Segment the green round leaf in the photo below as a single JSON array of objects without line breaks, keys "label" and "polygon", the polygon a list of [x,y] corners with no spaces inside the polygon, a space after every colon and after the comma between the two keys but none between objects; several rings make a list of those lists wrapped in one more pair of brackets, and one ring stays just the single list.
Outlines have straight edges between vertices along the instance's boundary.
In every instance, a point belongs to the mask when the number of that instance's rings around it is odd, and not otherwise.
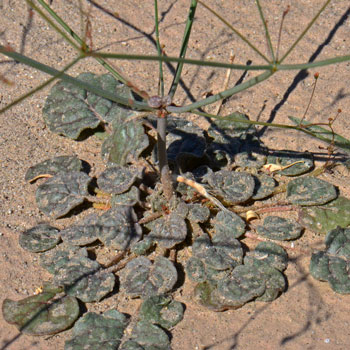
[{"label": "green round leaf", "polygon": [[284,249],[280,246],[272,242],[261,242],[256,246],[254,251],[248,252],[244,259],[244,264],[248,264],[255,260],[266,263],[270,266],[275,268],[280,271],[284,271],[287,267],[288,263],[288,255]]},{"label": "green round leaf", "polygon": [[315,279],[323,281],[328,281],[329,275],[329,257],[326,252],[322,251],[318,251],[318,252],[312,254],[310,265],[309,269],[311,274]]},{"label": "green round leaf", "polygon": [[83,257],[87,258],[88,254],[86,248],[76,247],[78,246],[73,246],[68,243],[64,242],[53,249],[40,254],[40,265],[52,274],[58,273],[60,269],[66,265],[71,259]]},{"label": "green round leaf", "polygon": [[33,181],[42,175],[55,175],[60,172],[74,172],[74,171],[78,172],[82,170],[82,161],[74,156],[59,156],[44,161],[33,166],[28,169],[25,175],[25,181]]},{"label": "green round leaf", "polygon": [[139,314],[140,320],[159,325],[164,328],[169,330],[172,328],[183,319],[183,314],[184,310],[183,305],[179,302],[172,300],[171,296],[159,295],[148,297],[142,304]]},{"label": "green round leaf", "polygon": [[235,165],[242,168],[259,169],[266,163],[266,150],[262,146],[261,142],[255,138],[251,137],[251,139],[244,142],[238,153],[234,156]]},{"label": "green round leaf", "polygon": [[256,259],[251,259],[248,265],[256,269],[255,276],[263,281],[265,285],[265,289],[264,293],[260,296],[255,299],[258,301],[271,302],[277,298],[280,293],[286,289],[286,280],[283,274],[278,270],[272,266],[270,266],[268,261],[264,261]]},{"label": "green round leaf", "polygon": [[256,268],[250,265],[240,265],[235,268],[231,274],[231,278],[222,280],[219,281],[217,287],[213,292],[213,296],[218,303],[227,308],[237,308],[254,299],[264,294],[266,289],[265,282],[257,272]]},{"label": "green round leaf", "polygon": [[147,236],[140,241],[135,243],[131,248],[131,252],[132,252],[137,255],[146,255],[148,251],[153,245],[153,240]]},{"label": "green round leaf", "polygon": [[187,233],[187,226],[185,220],[181,216],[174,212],[169,215],[167,215],[162,218],[155,220],[153,228],[149,235],[152,240],[158,242],[159,246],[167,248],[172,248],[177,244],[182,242],[186,239]]},{"label": "green round leaf", "polygon": [[134,183],[138,178],[141,178],[143,169],[137,168],[126,167],[118,165],[108,167],[98,178],[97,183],[101,190],[108,193],[119,194],[127,191]]},{"label": "green round leaf", "polygon": [[[87,94],[85,90],[66,82],[60,81],[51,89],[50,94],[47,98],[43,110],[43,117],[46,124],[52,132],[66,136],[73,139],[77,139],[83,130],[96,128],[101,122],[97,115],[89,105],[86,100]],[[83,80],[86,75],[82,74],[77,77],[79,80]]]},{"label": "green round leaf", "polygon": [[213,295],[213,291],[216,290],[216,283],[212,284],[206,281],[205,282],[197,284],[194,291],[194,299],[200,304],[210,310],[215,311],[223,311],[229,308],[221,304],[219,300],[216,300],[215,296]]},{"label": "green round leaf", "polygon": [[7,322],[16,325],[21,332],[33,335],[48,335],[58,333],[70,327],[79,316],[79,306],[77,300],[73,297],[69,296],[53,300],[56,294],[60,290],[44,292],[18,301],[13,301],[9,299],[5,299],[2,306],[2,310],[4,318]]},{"label": "green round leaf", "polygon": [[193,256],[188,261],[186,265],[186,271],[190,279],[199,282],[207,281],[216,282],[221,279],[227,277],[227,274],[233,270],[237,266],[241,264],[243,259],[243,250],[240,242],[231,235],[226,235],[222,233],[214,235],[212,242],[210,242],[209,236],[206,234],[201,235],[194,241],[192,250]]},{"label": "green round leaf", "polygon": [[168,336],[164,330],[158,326],[144,321],[140,321],[134,326],[130,340],[123,344],[121,350],[171,350],[170,343]]},{"label": "green round leaf", "polygon": [[19,242],[20,246],[24,249],[34,253],[41,252],[52,249],[59,243],[60,239],[60,231],[46,223],[42,223],[20,234]]},{"label": "green round leaf", "polygon": [[86,174],[82,172],[73,172],[67,173],[61,172],[55,176],[39,186],[36,192],[36,199],[39,209],[47,215],[57,218],[61,217],[68,213],[72,209],[82,203],[88,194],[88,186],[91,180],[91,178]]},{"label": "green round leaf", "polygon": [[137,161],[140,155],[149,145],[149,139],[140,120],[133,120],[131,121],[122,121],[113,123],[113,133],[104,143],[102,147],[102,155],[104,156],[108,154],[108,162],[121,165],[126,165]]},{"label": "green round leaf", "polygon": [[337,197],[337,191],[335,187],[331,184],[325,181],[312,177],[300,177],[302,178],[297,178],[290,181],[287,186],[287,198],[291,203],[301,205],[321,205],[329,202]]},{"label": "green round leaf", "polygon": [[279,240],[291,240],[300,237],[302,231],[302,227],[296,222],[288,219],[275,216],[269,216],[264,219],[263,225],[259,225],[256,229],[259,235],[266,237],[270,239]]},{"label": "green round leaf", "polygon": [[177,271],[172,262],[165,258],[160,256],[156,257],[153,264],[148,258],[141,256],[129,262],[120,274],[121,286],[126,292],[133,297],[140,297],[144,298],[153,295],[166,293],[173,288],[178,278]]},{"label": "green round leaf", "polygon": [[99,239],[108,247],[119,250],[125,250],[141,239],[142,233],[141,226],[137,222],[137,217],[132,207],[128,206],[121,206],[110,209],[99,218]]},{"label": "green round leaf", "polygon": [[325,239],[326,247],[326,251],[317,252],[312,255],[310,266],[310,271],[313,277],[317,279],[329,282],[331,287],[335,292],[343,294],[350,294],[350,229],[343,229],[339,227],[333,230],[328,233]]},{"label": "green round leaf", "polygon": [[189,207],[188,220],[198,223],[202,223],[206,222],[209,218],[210,214],[210,211],[208,207],[203,206],[199,204],[190,204]]},{"label": "green round leaf", "polygon": [[223,234],[227,236],[231,236],[235,238],[238,238],[244,234],[246,225],[244,221],[238,215],[233,212],[227,211],[220,211],[216,216],[213,224],[216,234]]},{"label": "green round leaf", "polygon": [[53,284],[60,286],[64,286],[65,290],[68,295],[74,296],[85,302],[89,302],[100,301],[105,296],[113,290],[115,282],[115,276],[111,273],[105,273],[101,271],[101,267],[98,262],[89,259],[85,257],[76,257],[67,261],[54,275]]},{"label": "green round leaf", "polygon": [[216,193],[220,196],[227,202],[235,204],[241,203],[246,201],[251,198],[254,192],[255,184],[253,177],[250,174],[242,172],[235,172],[227,170],[221,170],[212,174],[208,178],[209,185],[214,189]]},{"label": "green round leaf", "polygon": [[109,310],[100,315],[92,312],[87,313],[74,324],[73,331],[73,338],[65,342],[64,350],[94,350],[98,349],[109,350],[118,350],[124,331],[128,324],[127,318],[122,314],[116,310]]},{"label": "green round leaf", "polygon": [[206,266],[203,260],[198,258],[194,256],[193,256],[187,260],[186,267],[186,276],[191,279],[191,280],[199,283],[202,282],[206,281],[208,279],[206,270]]},{"label": "green round leaf", "polygon": [[96,214],[92,214],[84,218],[83,222],[71,226],[61,231],[62,240],[72,245],[82,246],[90,244],[96,241],[100,237],[98,236],[100,227],[98,224],[99,218]]},{"label": "green round leaf", "polygon": [[111,200],[111,204],[112,208],[119,206],[133,206],[138,203],[140,203],[140,191],[136,186],[132,186],[128,191],[121,194],[113,194]]},{"label": "green round leaf", "polygon": [[115,277],[113,273],[106,273],[102,271],[98,272],[85,276],[81,278],[75,283],[70,286],[65,286],[65,290],[68,295],[74,296],[82,301],[87,303],[92,302],[100,301],[102,299],[108,294],[113,291],[115,283]]},{"label": "green round leaf", "polygon": [[271,177],[267,175],[264,174],[260,175],[253,176],[255,183],[254,193],[252,197],[252,199],[257,200],[263,199],[271,195],[274,191],[276,184],[275,180]]},{"label": "green round leaf", "polygon": [[[235,137],[238,137],[245,134],[249,131],[254,131],[255,127],[252,125],[247,123],[239,122],[227,119],[215,119],[215,121],[212,121],[208,131],[209,136],[213,137],[218,143],[227,143]],[[244,120],[250,120],[247,116],[238,112],[236,112],[228,116],[228,118],[231,117]]]}]

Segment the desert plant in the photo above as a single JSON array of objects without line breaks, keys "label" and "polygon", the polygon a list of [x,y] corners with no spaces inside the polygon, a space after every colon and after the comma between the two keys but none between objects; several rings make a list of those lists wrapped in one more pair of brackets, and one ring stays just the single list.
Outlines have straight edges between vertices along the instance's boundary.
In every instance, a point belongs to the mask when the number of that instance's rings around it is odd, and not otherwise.
[{"label": "desert plant", "polygon": [[[257,203],[280,192],[286,192],[285,203],[301,210],[301,222],[308,228],[310,210],[318,210],[322,216],[326,206],[340,206],[343,211],[349,208],[349,200],[341,197],[334,186],[312,176],[299,176],[312,170],[314,164],[310,154],[285,151],[267,156],[267,150],[256,137],[255,125],[294,129],[348,150],[350,142],[333,132],[331,119],[327,129],[295,118],[295,126],[250,121],[246,115],[238,113],[220,117],[202,111],[203,107],[243,91],[267,79],[278,71],[290,69],[306,69],[350,60],[348,55],[318,62],[289,65],[282,64],[328,4],[328,0],[285,54],[279,59],[278,50],[274,50],[260,3],[256,2],[261,18],[271,58],[267,57],[217,13],[201,1],[191,0],[179,58],[164,55],[159,37],[158,3],[154,2],[157,56],[114,54],[95,52],[42,0],[36,2],[27,0],[28,4],[36,11],[78,51],[78,57],[60,71],[15,52],[10,47],[0,46],[0,53],[53,76],[40,89],[57,79],[62,80],[52,87],[43,110],[43,118],[51,131],[78,140],[84,131],[103,126],[101,153],[107,164],[106,168],[94,182],[83,170],[82,162],[75,157],[55,157],[30,168],[25,177],[30,182],[42,177],[49,178],[37,187],[36,196],[37,205],[42,212],[55,219],[65,216],[78,206],[89,201],[97,208],[108,209],[101,215],[93,214],[84,218],[80,223],[60,230],[47,224],[41,224],[21,233],[20,243],[23,248],[40,254],[41,265],[53,275],[51,283],[38,295],[16,302],[6,299],[3,305],[3,313],[6,320],[17,325],[20,330],[32,334],[52,334],[69,328],[79,316],[77,298],[82,302],[97,302],[115,290],[115,272],[120,280],[120,288],[123,293],[144,299],[138,320],[129,339],[121,340],[130,320],[114,309],[99,315],[89,312],[74,324],[72,339],[66,342],[66,349],[93,348],[102,342],[106,348],[137,349],[167,349],[171,346],[164,329],[172,329],[182,318],[183,306],[169,297],[178,280],[177,262],[184,263],[187,277],[195,284],[195,299],[207,308],[218,311],[239,307],[252,300],[271,301],[287,288],[283,273],[287,264],[287,253],[275,241],[297,239],[301,234],[303,227],[289,220],[274,216],[267,217],[261,226],[250,226],[265,241],[245,255],[240,240],[246,233],[247,216],[238,216],[238,204],[243,208],[243,213],[258,212],[261,208]],[[191,60],[185,58],[196,10],[199,3],[222,21],[266,61],[267,65],[249,65]],[[184,63],[241,70],[264,70],[262,74],[236,86],[185,106],[175,106],[173,102]],[[105,59],[130,59],[159,61],[159,94],[151,97],[139,89],[109,64]],[[345,285],[335,290],[349,293],[346,273],[335,277],[339,264],[326,277],[325,266],[332,259],[323,252],[321,258],[313,257],[312,266],[315,277]],[[74,79],[65,72],[79,61],[88,57],[94,58],[112,73],[99,76],[84,72]],[[88,256],[85,245],[103,245],[119,253],[104,265]],[[196,124],[168,116],[188,112],[214,119],[206,135]],[[174,78],[167,95],[164,87],[163,62],[177,62]],[[285,176],[277,188],[274,176],[262,174],[266,161]],[[330,249],[338,236],[347,234],[337,228],[344,216],[325,229],[337,229],[326,237]],[[177,258],[177,251],[192,246],[192,255],[189,259]],[[3,109],[2,112],[25,98],[28,94]],[[59,307],[62,312],[58,320],[54,311]],[[201,204],[196,193],[208,201]],[[318,175],[323,169],[316,169],[311,175]],[[287,182],[287,176],[297,177]]]}]

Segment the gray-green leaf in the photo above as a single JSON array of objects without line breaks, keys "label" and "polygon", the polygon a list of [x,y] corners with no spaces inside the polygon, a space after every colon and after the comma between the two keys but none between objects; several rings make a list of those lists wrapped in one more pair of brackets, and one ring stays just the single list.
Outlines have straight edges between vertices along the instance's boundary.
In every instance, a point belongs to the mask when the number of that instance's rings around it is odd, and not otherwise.
[{"label": "gray-green leaf", "polygon": [[72,209],[82,203],[88,194],[88,186],[91,180],[91,178],[86,174],[82,172],[69,172],[71,173],[60,172],[55,176],[39,186],[36,192],[36,199],[39,209],[47,215],[57,218],[61,217],[68,213]]},{"label": "gray-green leaf", "polygon": [[43,252],[51,249],[55,247],[59,243],[60,239],[59,229],[53,227],[46,223],[42,223],[20,234],[19,243],[22,248],[35,253],[39,252]]},{"label": "gray-green leaf", "polygon": [[128,318],[116,310],[108,310],[102,314],[98,314],[91,312],[86,313],[85,315],[76,322],[73,328],[73,338],[65,342],[64,350],[95,350],[99,349],[108,350],[118,350],[125,329],[128,324]]},{"label": "gray-green leaf", "polygon": [[69,296],[54,300],[55,295],[61,291],[59,288],[51,288],[51,289],[42,293],[17,301],[13,301],[9,299],[5,299],[2,306],[2,310],[4,318],[7,322],[16,325],[18,329],[22,332],[33,335],[48,335],[58,333],[70,327],[79,316],[79,306],[76,298]]},{"label": "gray-green leaf", "polygon": [[259,235],[266,237],[270,239],[279,240],[292,240],[300,237],[302,231],[302,227],[296,222],[289,219],[284,218],[276,216],[269,216],[264,219],[264,223],[256,228]]},{"label": "gray-green leaf", "polygon": [[301,205],[321,205],[329,202],[334,199],[338,196],[336,188],[331,184],[327,182],[317,178],[311,177],[299,177],[301,178],[296,178],[290,181],[287,186],[287,198],[291,203]]},{"label": "gray-green leaf", "polygon": [[165,258],[160,256],[156,257],[153,264],[148,258],[142,256],[137,258],[136,258],[127,264],[120,274],[121,286],[127,293],[133,297],[146,297],[157,294],[162,294],[168,292],[174,287],[178,277],[177,271],[172,262]]},{"label": "gray-green leaf", "polygon": [[25,175],[25,181],[33,181],[39,177],[43,175],[55,175],[60,172],[71,172],[76,171],[78,172],[82,170],[82,161],[74,156],[59,156],[44,161],[35,165],[30,167],[27,171]]}]

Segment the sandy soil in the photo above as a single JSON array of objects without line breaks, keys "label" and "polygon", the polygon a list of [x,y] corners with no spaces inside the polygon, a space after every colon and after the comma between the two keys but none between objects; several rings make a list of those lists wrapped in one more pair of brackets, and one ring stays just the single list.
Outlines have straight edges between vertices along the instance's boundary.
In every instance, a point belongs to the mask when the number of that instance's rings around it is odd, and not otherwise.
[{"label": "sandy soil", "polygon": [[[308,274],[309,255],[296,250],[290,252],[290,262],[286,273],[289,285],[287,291],[272,303],[250,303],[238,310],[219,313],[210,312],[191,302],[192,285],[188,282],[174,294],[187,305],[184,319],[172,332],[172,346],[174,350],[191,349],[221,350],[236,349],[350,349],[350,296],[335,294],[327,284],[316,281]],[[34,195],[36,186],[24,182],[24,174],[28,167],[42,160],[59,155],[77,155],[91,165],[91,175],[100,174],[102,167],[99,151],[100,141],[93,136],[82,142],[75,142],[50,133],[43,123],[41,112],[48,90],[46,88],[0,116],[0,264],[0,303],[7,297],[16,300],[33,294],[35,290],[49,275],[40,268],[36,257],[22,250],[18,244],[19,232],[47,219],[36,207]],[[99,6],[89,6],[89,1],[82,1],[83,8],[90,16],[94,49],[116,52],[155,54],[155,49],[152,1],[126,1],[98,0]],[[227,114],[236,110],[246,113],[254,120],[287,123],[289,115],[301,117],[307,105],[314,80],[315,70],[302,73],[291,71],[278,73],[268,81],[230,99],[223,107],[222,113]],[[65,66],[74,56],[74,50],[36,15],[31,17],[23,0],[3,0],[0,4],[0,42],[42,62],[58,68]],[[348,0],[338,0],[332,2],[287,61],[296,63],[323,59],[335,56],[349,54],[350,34],[350,9]],[[216,18],[199,5],[187,57],[228,61],[231,49],[235,52],[235,63],[245,64],[249,59],[255,64],[264,62]],[[350,67],[348,63],[319,68],[320,76],[314,100],[306,118],[313,122],[324,122],[341,108],[343,112],[334,125],[335,131],[350,138],[350,90],[349,85]],[[205,2],[221,14],[264,52],[268,52],[257,10],[252,1],[236,0],[208,0]],[[185,66],[182,85],[176,97],[176,104],[186,103],[205,94],[220,91],[227,71]],[[160,1],[161,22],[160,33],[167,55],[177,56],[189,4],[188,0]],[[0,73],[13,82],[13,86],[0,85],[0,108],[46,79],[44,74],[1,57]],[[260,137],[272,149],[308,150],[313,152],[319,165],[327,159],[325,145],[299,133],[274,129],[260,129]],[[69,332],[46,338],[21,335],[0,317],[0,345],[3,350],[62,349]],[[323,0],[299,0],[293,2],[283,30],[281,52],[285,51],[322,5]],[[132,82],[152,95],[157,93],[157,64],[123,61],[114,63]],[[276,46],[281,15],[291,1],[265,2],[264,9],[272,35],[272,43]],[[69,0],[61,1],[53,0],[53,7],[72,27],[77,33],[81,32],[78,2]],[[91,310],[102,311],[115,307],[130,314],[136,311],[140,301],[127,302],[115,295],[103,302],[90,306]],[[338,186],[341,193],[350,197],[349,174],[339,169],[322,177]],[[318,247],[323,238],[307,230],[295,246],[302,248]],[[72,76],[84,71],[103,73],[103,69],[90,58],[69,70]],[[246,80],[257,73],[232,72],[230,87],[242,78]],[[59,219],[55,224],[60,228],[77,218]],[[173,67],[165,69],[167,86],[171,83]]]}]

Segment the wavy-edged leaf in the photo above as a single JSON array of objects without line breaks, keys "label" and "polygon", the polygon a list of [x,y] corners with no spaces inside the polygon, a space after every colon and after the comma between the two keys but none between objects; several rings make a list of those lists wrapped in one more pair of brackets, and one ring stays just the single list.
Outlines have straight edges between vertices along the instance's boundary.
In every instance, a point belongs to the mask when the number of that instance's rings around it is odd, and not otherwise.
[{"label": "wavy-edged leaf", "polygon": [[128,206],[118,206],[118,207],[110,209],[99,218],[100,231],[99,235],[99,239],[108,247],[119,250],[125,250],[141,239],[142,232],[142,228],[137,222],[137,217],[132,207]]},{"label": "wavy-edged leaf", "polygon": [[113,194],[111,198],[111,204],[112,208],[119,206],[133,206],[140,202],[140,191],[136,186],[132,186],[129,190],[121,194]]},{"label": "wavy-edged leaf", "polygon": [[186,269],[187,274],[190,279],[196,282],[201,282],[208,281],[215,283],[224,278],[238,265],[242,264],[243,258],[243,250],[240,242],[231,235],[227,235],[223,233],[216,234],[213,238],[211,243],[209,236],[205,233],[198,237],[194,242],[192,251],[193,255],[187,262]]},{"label": "wavy-edged leaf", "polygon": [[[49,95],[46,100],[43,110],[43,117],[46,124],[52,132],[66,136],[73,139],[77,139],[80,135],[82,131],[89,128],[94,129],[99,125],[101,121],[98,115],[86,100],[87,96],[87,91],[65,82],[61,81],[56,84],[52,88]],[[80,80],[91,80],[90,77],[94,75],[90,73],[83,73],[76,77]]]},{"label": "wavy-edged leaf", "polygon": [[209,208],[196,203],[194,204],[190,204],[188,205],[189,209],[189,212],[187,217],[189,221],[195,222],[198,223],[202,223],[206,222],[209,218],[210,214],[210,212]]},{"label": "wavy-edged leaf", "polygon": [[22,248],[31,252],[37,253],[52,249],[59,243],[61,238],[60,231],[56,228],[46,223],[42,223],[28,230],[27,230],[20,234],[19,243]]},{"label": "wavy-edged leaf", "polygon": [[249,174],[244,172],[235,172],[227,170],[221,170],[211,174],[208,178],[209,184],[213,190],[227,202],[234,204],[236,204],[244,202],[251,198],[254,192],[255,184],[253,177]]},{"label": "wavy-edged leaf", "polygon": [[254,193],[253,194],[252,199],[257,200],[263,199],[273,194],[276,184],[276,182],[273,177],[271,177],[265,174],[261,174],[263,175],[255,175],[253,176],[255,183]]},{"label": "wavy-edged leaf", "polygon": [[265,285],[265,290],[262,295],[257,297],[256,300],[259,301],[270,302],[276,299],[280,294],[282,292],[286,289],[286,280],[284,276],[281,271],[270,265],[269,260],[262,261],[261,259],[251,258],[246,266],[250,266],[256,269],[255,275],[263,281]]},{"label": "wavy-edged leaf", "polygon": [[280,271],[284,271],[287,267],[288,263],[288,255],[284,249],[280,246],[272,242],[261,242],[255,247],[254,251],[248,252],[244,259],[244,264],[248,264],[251,263],[252,259],[267,263],[270,266],[275,268]]},{"label": "wavy-edged leaf", "polygon": [[149,139],[140,120],[133,120],[129,121],[113,122],[113,134],[106,140],[102,146],[102,155],[104,156],[108,154],[108,162],[121,165],[126,165],[137,161],[140,155],[149,145]]},{"label": "wavy-edged leaf", "polygon": [[342,294],[350,294],[350,229],[344,229],[339,227],[327,233],[325,240],[326,246],[326,250],[317,252],[315,252],[312,256],[310,264],[310,274],[316,279],[324,281],[328,281],[332,289],[336,292]]},{"label": "wavy-edged leaf", "polygon": [[101,190],[107,193],[116,194],[120,194],[129,190],[136,180],[142,177],[143,168],[139,168],[125,167],[121,165],[115,165],[109,167],[101,173],[97,180],[97,184]]},{"label": "wavy-edged leaf", "polygon": [[160,256],[156,257],[153,264],[148,258],[142,256],[137,258],[136,258],[127,264],[120,274],[121,286],[126,292],[128,294],[133,297],[140,297],[144,298],[149,296],[166,293],[174,287],[178,277],[177,271],[172,262],[165,258]]},{"label": "wavy-edged leaf", "polygon": [[91,180],[91,178],[86,174],[82,172],[73,172],[67,173],[61,172],[49,179],[38,187],[36,193],[36,199],[39,209],[45,214],[54,218],[58,218],[66,215],[69,211],[83,202],[88,193],[88,186]]},{"label": "wavy-edged leaf", "polygon": [[82,161],[75,156],[59,156],[44,161],[30,167],[27,171],[25,175],[25,180],[30,182],[35,180],[40,177],[46,175],[55,175],[60,172],[78,172],[82,170]]},{"label": "wavy-edged leaf", "polygon": [[214,220],[213,225],[216,235],[220,234],[224,234],[228,237],[231,236],[235,238],[238,238],[244,234],[246,225],[244,221],[238,215],[233,212],[225,211],[219,211]]},{"label": "wavy-edged leaf", "polygon": [[164,328],[169,330],[178,324],[183,318],[184,308],[182,303],[172,300],[171,296],[161,295],[157,295],[155,296],[151,296],[143,301],[140,309],[139,316],[140,320],[148,322],[159,325]]},{"label": "wavy-edged leaf", "polygon": [[131,336],[129,340],[123,344],[120,350],[171,350],[169,337],[164,330],[160,327],[156,325],[149,323],[145,321],[140,321],[134,326]]},{"label": "wavy-edged leaf", "polygon": [[302,231],[302,227],[296,222],[292,220],[276,216],[269,216],[264,219],[263,225],[260,225],[256,228],[259,235],[275,240],[292,240],[300,237]]},{"label": "wavy-edged leaf", "polygon": [[70,245],[69,243],[64,242],[53,249],[40,254],[40,265],[52,274],[56,274],[63,267],[67,264],[67,262],[74,258],[79,258],[83,257],[87,258],[88,254],[86,248],[82,248],[77,246]]},{"label": "wavy-edged leaf", "polygon": [[251,266],[240,265],[234,269],[231,275],[224,279],[219,280],[217,285],[206,282],[198,284],[195,289],[195,299],[202,305],[215,311],[222,311],[228,309],[235,309],[241,307],[246,303],[264,294],[266,287],[264,281],[260,277],[255,267]]},{"label": "wavy-edged leaf", "polygon": [[82,222],[71,226],[61,231],[62,240],[72,245],[82,246],[87,245],[96,241],[99,237],[100,226],[98,224],[99,218],[97,214],[92,214],[84,218]]},{"label": "wavy-edged leaf", "polygon": [[73,335],[72,339],[66,341],[65,344],[64,350],[94,350],[98,349],[109,350],[117,350],[120,344],[126,328],[129,322],[126,316],[116,310],[108,310],[102,314],[98,314],[91,312],[86,313],[85,315],[76,322],[73,328]]},{"label": "wavy-edged leaf", "polygon": [[187,233],[187,226],[185,220],[179,215],[175,212],[170,213],[170,214],[156,220],[154,223],[152,230],[149,235],[150,238],[157,242],[159,246],[167,248],[172,248],[177,244],[182,242],[186,239]]},{"label": "wavy-edged leaf", "polygon": [[13,301],[9,299],[5,299],[2,306],[2,310],[4,318],[7,322],[16,325],[21,332],[33,335],[48,335],[58,333],[70,327],[79,316],[79,306],[76,298],[68,296],[62,298],[54,299],[57,293],[61,293],[61,289],[57,288],[51,288],[37,295],[31,296],[18,301]]},{"label": "wavy-edged leaf", "polygon": [[64,286],[65,290],[67,294],[76,297],[84,302],[89,302],[100,301],[105,296],[113,290],[115,282],[114,274],[101,272],[101,267],[99,263],[84,257],[76,257],[69,260],[55,273],[53,281],[54,284],[60,286]]},{"label": "wavy-edged leaf", "polygon": [[339,226],[344,228],[350,225],[350,199],[340,196],[332,201],[328,203],[321,206],[317,206],[303,207],[299,212],[299,223],[305,227],[315,232],[325,234],[331,230],[335,229]]},{"label": "wavy-edged leaf", "polygon": [[321,205],[329,202],[337,198],[338,194],[336,188],[331,184],[327,182],[317,178],[313,177],[303,177],[299,178],[296,178],[290,181],[287,186],[287,200],[294,204],[303,205]]}]

